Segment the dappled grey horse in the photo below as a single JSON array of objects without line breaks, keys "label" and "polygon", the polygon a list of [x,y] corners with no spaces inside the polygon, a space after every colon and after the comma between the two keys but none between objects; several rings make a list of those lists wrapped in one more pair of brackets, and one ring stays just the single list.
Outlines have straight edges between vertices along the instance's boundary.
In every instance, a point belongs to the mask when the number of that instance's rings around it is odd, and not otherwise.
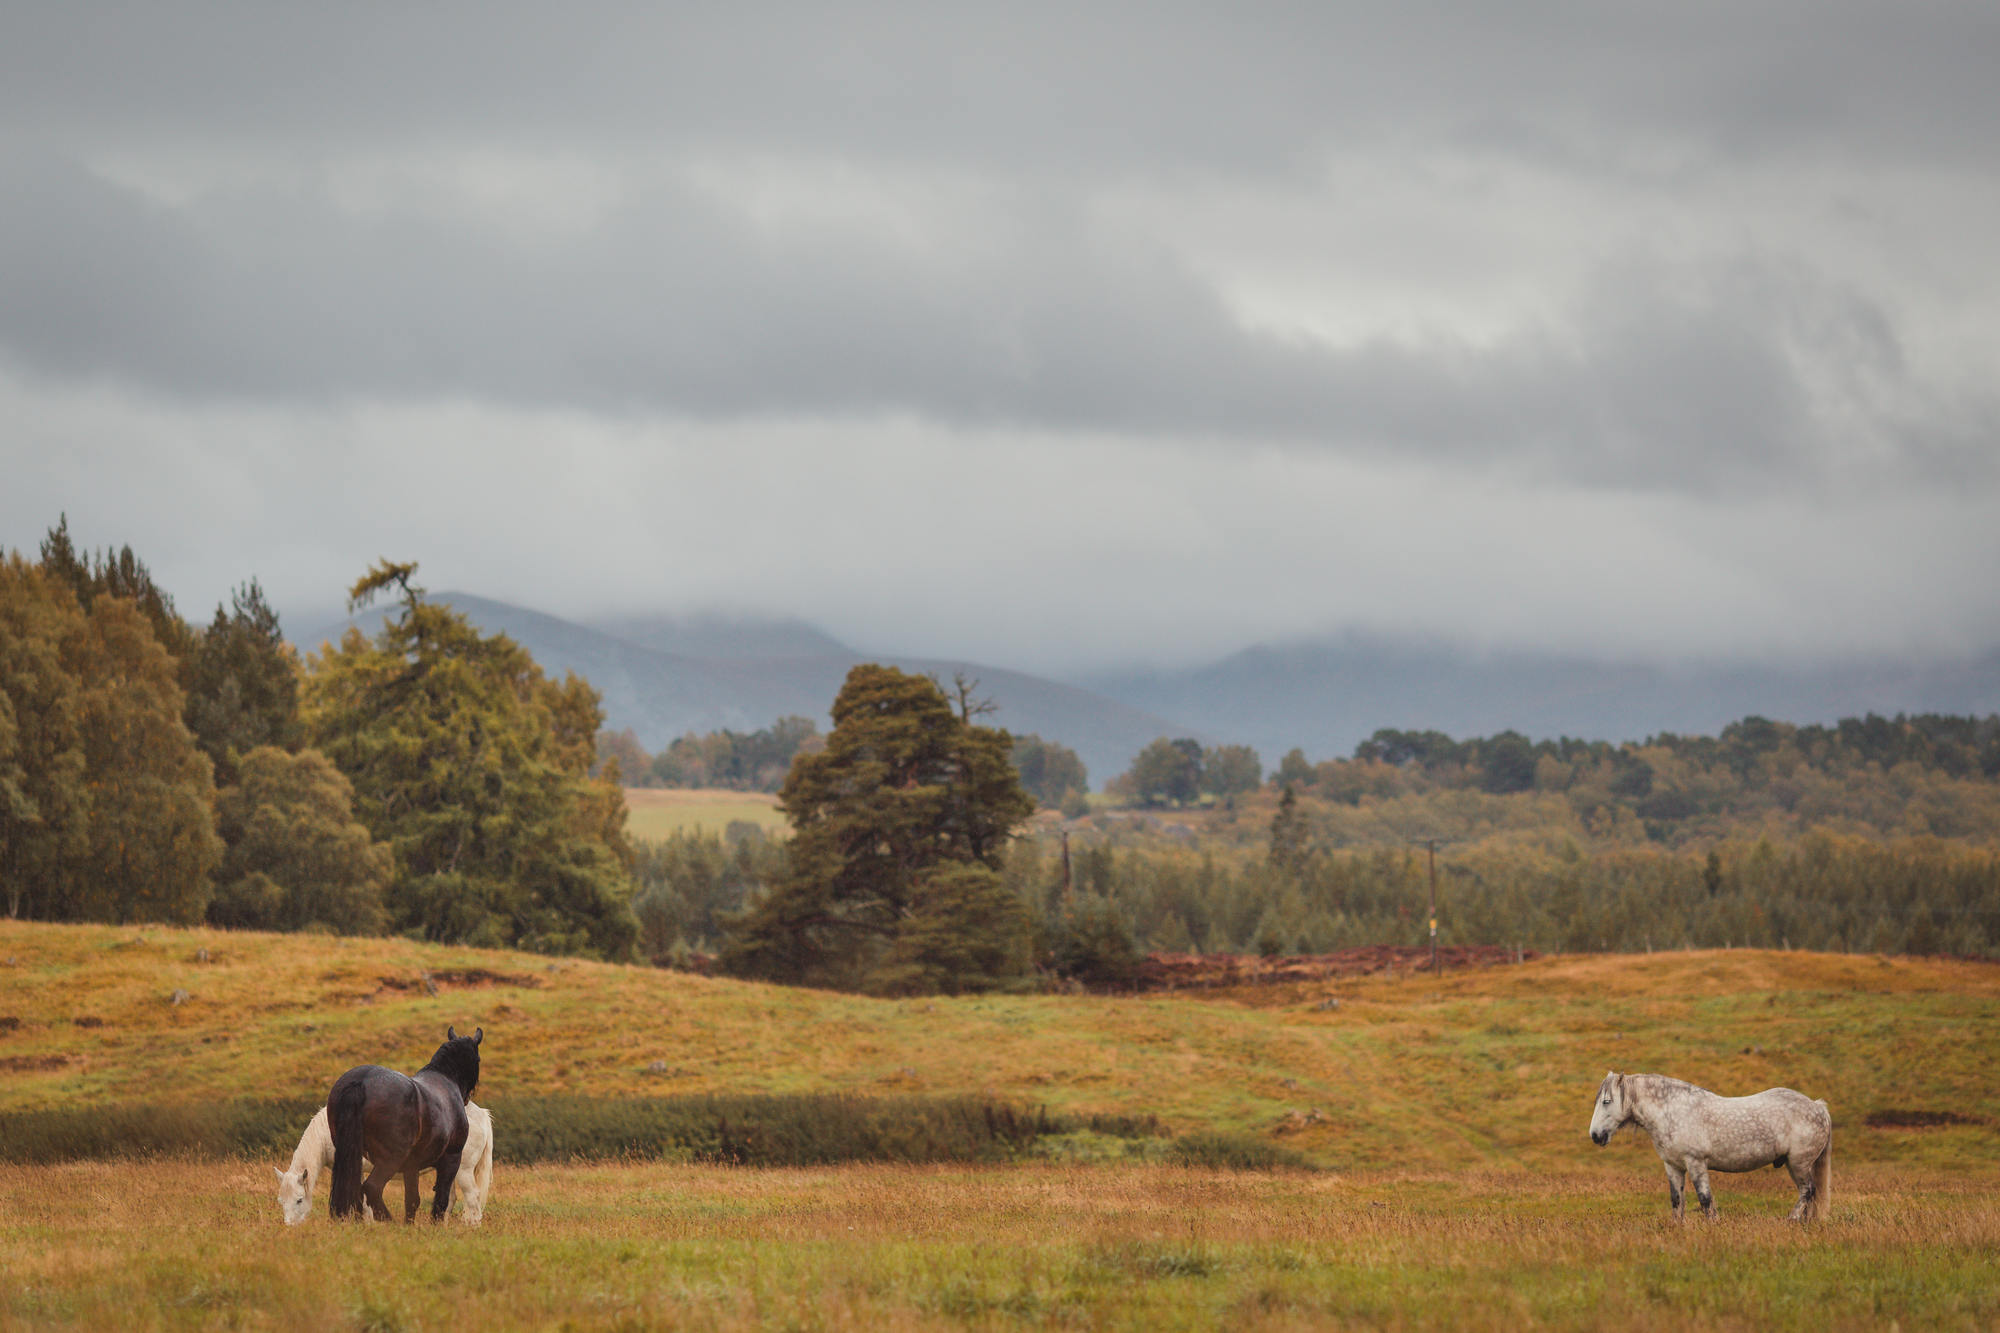
[{"label": "dappled grey horse", "polygon": [[1828,1104],[1784,1087],[1742,1097],[1724,1097],[1688,1083],[1660,1075],[1611,1073],[1601,1083],[1590,1127],[1591,1140],[1603,1147],[1618,1130],[1635,1124],[1650,1135],[1667,1173],[1673,1216],[1682,1218],[1684,1186],[1690,1181],[1707,1217],[1717,1215],[1708,1183],[1708,1171],[1743,1172],[1767,1166],[1786,1167],[1800,1192],[1790,1220],[1809,1221],[1824,1217],[1830,1198],[1832,1123]]}]

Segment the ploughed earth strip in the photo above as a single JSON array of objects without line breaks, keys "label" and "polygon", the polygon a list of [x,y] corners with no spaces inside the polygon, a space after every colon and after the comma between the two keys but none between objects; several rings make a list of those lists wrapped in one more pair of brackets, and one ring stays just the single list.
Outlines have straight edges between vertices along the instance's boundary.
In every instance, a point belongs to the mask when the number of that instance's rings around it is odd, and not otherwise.
[{"label": "ploughed earth strip", "polygon": [[[1151,953],[1138,967],[1133,990],[1203,989],[1285,984],[1389,972],[1431,971],[1430,947],[1379,945],[1351,948],[1323,954],[1267,957],[1233,954]],[[1497,945],[1441,946],[1436,953],[1440,971],[1490,967],[1535,959],[1538,952]]]}]

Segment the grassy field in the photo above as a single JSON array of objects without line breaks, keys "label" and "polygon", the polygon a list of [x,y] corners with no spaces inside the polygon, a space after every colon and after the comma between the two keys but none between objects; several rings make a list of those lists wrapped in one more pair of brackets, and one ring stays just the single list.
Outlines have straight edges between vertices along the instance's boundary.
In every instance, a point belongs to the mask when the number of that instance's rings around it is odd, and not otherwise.
[{"label": "grassy field", "polygon": [[770,833],[788,833],[789,825],[777,808],[775,796],[765,793],[704,789],[626,788],[624,793],[628,810],[627,834],[636,839],[659,840],[677,832],[698,828],[720,835],[731,822],[749,822]]},{"label": "grassy field", "polygon": [[[0,1110],[208,1096],[310,1097],[353,1063],[420,1066],[450,1023],[487,1029],[482,1097],[499,1111],[510,1093],[661,1095],[697,1092],[975,1093],[1082,1112],[1157,1113],[1172,1130],[1221,1129],[1276,1137],[1327,1167],[1573,1169],[1616,1155],[1592,1154],[1584,1134],[1593,1088],[1606,1069],[1663,1071],[1732,1093],[1784,1083],[1828,1100],[1839,1119],[1843,1161],[1944,1165],[1968,1159],[2000,1165],[2000,1085],[1991,1062],[2000,1045],[2000,968],[1990,964],[1754,951],[1563,957],[1461,974],[1376,977],[1194,997],[1018,996],[885,1000],[410,941],[0,922]],[[1870,1127],[1870,1113],[1948,1110],[1966,1123],[1921,1130]]]},{"label": "grassy field", "polygon": [[1618,1187],[1602,1176],[1390,1173],[1231,1175],[1157,1167],[854,1168],[760,1171],[707,1167],[546,1167],[498,1172],[485,1226],[280,1225],[262,1164],[162,1164],[0,1169],[0,1325],[11,1327],[420,1329],[485,1328],[877,1329],[1042,1326],[1146,1329],[1378,1327],[1557,1328],[1988,1328],[2000,1319],[2000,1216],[1989,1183],[1869,1166],[1839,1176],[1840,1213],[1808,1232],[1778,1221],[1789,1201],[1772,1172],[1733,1192],[1718,1222],[1667,1222],[1662,1192]]},{"label": "grassy field", "polygon": [[[1083,1326],[1088,1327],[1553,1326],[1992,1327],[2000,1318],[2000,1078],[2000,967],[1951,961],[1740,951],[1556,958],[1448,976],[1373,977],[1221,994],[881,1000],[406,941],[0,922],[0,1110],[145,1103],[195,1097],[310,1097],[355,1062],[421,1065],[450,1023],[487,1029],[481,1099],[504,1137],[510,1095],[829,1091],[992,1095],[1067,1110],[1158,1114],[1172,1131],[1230,1130],[1300,1150],[1323,1171],[1222,1174],[1165,1166],[1039,1160],[998,1167],[755,1170],[646,1164],[507,1168],[481,1231],[278,1225],[265,1162],[0,1166],[0,1326],[713,1327]],[[1717,1177],[1721,1222],[1673,1228],[1651,1146],[1628,1134],[1600,1151],[1585,1137],[1592,1093],[1605,1068],[1669,1072],[1732,1093],[1783,1083],[1830,1101],[1837,1123],[1833,1221],[1807,1233],[1779,1222],[1792,1196],[1782,1172]]]}]

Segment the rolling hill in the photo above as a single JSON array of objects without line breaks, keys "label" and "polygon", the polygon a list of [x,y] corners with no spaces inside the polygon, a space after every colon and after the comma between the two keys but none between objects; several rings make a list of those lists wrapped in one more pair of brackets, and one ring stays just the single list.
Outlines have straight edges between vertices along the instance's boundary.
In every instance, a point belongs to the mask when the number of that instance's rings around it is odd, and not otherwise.
[{"label": "rolling hill", "polygon": [[1668,1072],[1736,1093],[1781,1084],[1809,1090],[1835,1107],[1843,1160],[2000,1164],[2000,1093],[1990,1075],[1990,1053],[2000,1046],[2000,967],[1970,962],[1756,951],[1567,956],[1444,976],[1366,977],[1233,993],[880,999],[529,955],[381,939],[0,921],[0,1111],[213,1098],[311,1096],[352,1063],[420,1066],[450,1023],[486,1028],[481,1099],[500,1119],[509,1096],[565,1093],[617,1098],[709,1092],[979,1093],[1064,1110],[1158,1115],[1176,1132],[1208,1128],[1265,1135],[1333,1166],[1445,1169],[1589,1168],[1602,1162],[1584,1138],[1591,1091],[1606,1068]]}]

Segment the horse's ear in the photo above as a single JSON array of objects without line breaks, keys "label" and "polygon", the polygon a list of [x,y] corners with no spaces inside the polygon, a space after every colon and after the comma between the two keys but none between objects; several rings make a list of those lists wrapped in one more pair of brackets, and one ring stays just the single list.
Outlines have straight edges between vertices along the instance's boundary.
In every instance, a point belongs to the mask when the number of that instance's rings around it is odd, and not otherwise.
[{"label": "horse's ear", "polygon": [[456,1040],[455,1026],[448,1024],[447,1035],[447,1041]]},{"label": "horse's ear", "polygon": [[281,1182],[288,1178],[285,1171],[278,1168],[272,1167],[274,1173]]},{"label": "horse's ear", "polygon": [[479,1045],[483,1040],[483,1027],[477,1027],[473,1039],[475,1046]]}]

